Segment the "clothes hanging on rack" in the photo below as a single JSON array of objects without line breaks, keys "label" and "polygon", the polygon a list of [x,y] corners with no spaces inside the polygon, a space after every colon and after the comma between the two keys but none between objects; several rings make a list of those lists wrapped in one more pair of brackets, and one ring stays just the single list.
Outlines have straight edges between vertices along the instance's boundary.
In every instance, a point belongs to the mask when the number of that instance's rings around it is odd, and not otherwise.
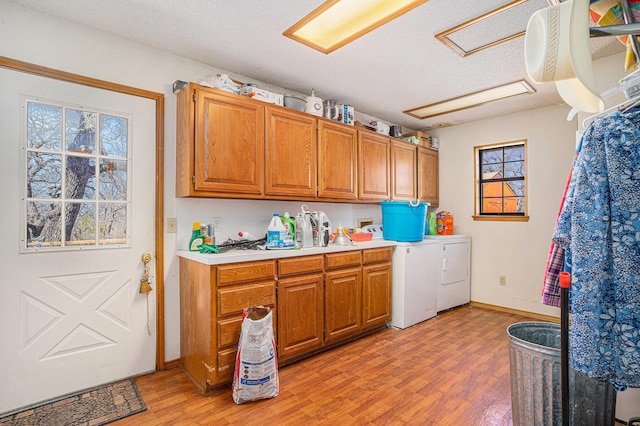
[{"label": "clothes hanging on rack", "polygon": [[[547,262],[543,283],[542,303],[546,305],[561,307],[561,302],[560,272],[564,271],[566,253],[564,248],[556,244],[552,240]],[[572,166],[564,189],[558,213],[558,218],[562,211],[571,179]]]},{"label": "clothes hanging on rack", "polygon": [[554,242],[566,250],[567,259],[571,265],[572,281],[570,297],[572,320],[570,335],[571,367],[599,380],[605,380],[619,386],[640,387],[640,110],[633,109],[624,111],[617,111],[593,121],[584,133],[579,154],[575,161],[571,180],[553,238]]}]

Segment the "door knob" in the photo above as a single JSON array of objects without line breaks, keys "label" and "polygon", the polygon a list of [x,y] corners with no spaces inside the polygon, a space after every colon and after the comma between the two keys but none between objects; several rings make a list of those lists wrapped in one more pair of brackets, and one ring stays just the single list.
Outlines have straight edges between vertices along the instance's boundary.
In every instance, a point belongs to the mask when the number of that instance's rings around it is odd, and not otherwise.
[{"label": "door knob", "polygon": [[144,270],[143,277],[140,282],[140,288],[139,293],[147,293],[152,291],[150,274],[149,273],[150,267],[149,269],[149,264],[152,258],[150,253],[142,253],[141,259],[144,265]]}]

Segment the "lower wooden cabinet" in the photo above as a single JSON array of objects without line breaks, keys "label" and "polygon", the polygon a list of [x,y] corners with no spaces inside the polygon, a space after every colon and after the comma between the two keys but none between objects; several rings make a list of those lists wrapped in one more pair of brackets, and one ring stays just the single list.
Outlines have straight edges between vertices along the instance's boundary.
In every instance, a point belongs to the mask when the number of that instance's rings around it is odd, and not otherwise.
[{"label": "lower wooden cabinet", "polygon": [[335,271],[327,272],[325,276],[326,283],[325,288],[326,299],[325,304],[325,312],[326,342],[332,343],[347,339],[359,333],[362,329],[362,295],[361,272],[361,268],[348,268]]},{"label": "lower wooden cabinet", "polygon": [[219,266],[211,266],[181,258],[180,263],[181,361],[185,370],[199,388],[206,391],[231,382],[233,375],[243,309],[255,305],[264,305],[272,308],[275,322],[277,318],[275,261],[271,260]]},{"label": "lower wooden cabinet", "polygon": [[321,348],[324,344],[323,332],[324,328],[324,292],[323,261],[322,255],[291,258],[278,260],[279,268],[278,295],[279,307],[277,341],[279,362],[283,362],[315,351]]},{"label": "lower wooden cabinet", "polygon": [[207,391],[232,382],[243,309],[255,305],[264,305],[272,308],[279,363],[287,363],[384,327],[391,320],[391,247],[385,247],[320,255],[300,256],[282,259],[209,266],[180,257],[181,361],[186,372],[202,390]]},{"label": "lower wooden cabinet", "polygon": [[363,264],[362,272],[363,278],[363,329],[368,330],[378,328],[385,325],[391,320],[391,294],[392,271],[391,267],[392,257],[392,249],[388,247],[383,248],[364,250],[362,262]]}]

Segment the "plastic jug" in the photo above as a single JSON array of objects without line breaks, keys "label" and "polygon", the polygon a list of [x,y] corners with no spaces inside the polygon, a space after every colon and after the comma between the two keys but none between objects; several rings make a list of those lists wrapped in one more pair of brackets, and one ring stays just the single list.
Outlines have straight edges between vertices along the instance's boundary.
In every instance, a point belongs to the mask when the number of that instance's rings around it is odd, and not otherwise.
[{"label": "plastic jug", "polygon": [[201,226],[200,222],[193,222],[192,230],[192,234],[189,245],[189,251],[199,251],[201,246],[204,242],[204,238],[201,233]]},{"label": "plastic jug", "polygon": [[274,248],[281,247],[284,242],[286,231],[286,229],[281,220],[279,214],[275,213],[272,218],[267,230],[267,248]]},{"label": "plastic jug", "polygon": [[284,212],[284,216],[281,216],[281,220],[285,228],[285,236],[283,240],[287,245],[291,245],[294,243],[295,229],[296,225],[295,224],[295,219],[291,218],[288,212]]},{"label": "plastic jug", "polygon": [[428,235],[436,235],[437,233],[437,223],[436,214],[432,211],[429,216],[428,223]]}]

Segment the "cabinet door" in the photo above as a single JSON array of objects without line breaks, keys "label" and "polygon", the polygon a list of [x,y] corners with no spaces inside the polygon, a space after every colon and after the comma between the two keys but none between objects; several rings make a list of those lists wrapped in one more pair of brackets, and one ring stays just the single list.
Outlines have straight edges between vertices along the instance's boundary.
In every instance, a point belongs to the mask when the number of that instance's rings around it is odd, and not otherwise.
[{"label": "cabinet door", "polygon": [[266,124],[267,128],[265,172],[265,194],[270,195],[297,196],[307,198],[316,198],[316,165],[317,161],[316,128],[316,119],[308,114],[304,114],[268,106],[266,112]]},{"label": "cabinet door", "polygon": [[358,192],[360,200],[375,201],[386,200],[390,200],[390,186],[391,182],[390,177],[390,139],[386,136],[365,132],[359,132],[359,190]]},{"label": "cabinet door", "polygon": [[391,320],[391,263],[371,265],[363,266],[363,324],[365,329],[369,329],[383,326]]},{"label": "cabinet door", "polygon": [[438,164],[438,151],[424,147],[418,147],[418,167],[417,171],[418,177],[418,197],[420,201],[428,202],[433,206],[437,206],[439,203],[439,186],[438,177],[439,173]]},{"label": "cabinet door", "polygon": [[198,89],[196,92],[195,169],[194,190],[233,194],[250,194],[254,196],[263,196],[264,152],[264,107],[249,99],[245,100],[239,96],[227,95],[221,92]]},{"label": "cabinet door", "polygon": [[325,338],[327,343],[338,341],[353,336],[362,330],[362,299],[361,268],[352,268],[354,269],[338,270],[325,273],[325,328],[326,334]]},{"label": "cabinet door", "polygon": [[417,175],[416,171],[417,167],[417,149],[415,145],[402,141],[397,141],[393,140],[391,144],[392,174],[392,192],[391,196],[393,200],[415,200],[417,197]]},{"label": "cabinet door", "polygon": [[357,196],[357,130],[351,126],[335,124],[321,120],[318,120],[318,197],[324,198],[356,200]]},{"label": "cabinet door", "polygon": [[278,285],[278,357],[281,362],[313,352],[323,346],[324,311],[323,278],[322,273],[296,277],[280,279]]}]

